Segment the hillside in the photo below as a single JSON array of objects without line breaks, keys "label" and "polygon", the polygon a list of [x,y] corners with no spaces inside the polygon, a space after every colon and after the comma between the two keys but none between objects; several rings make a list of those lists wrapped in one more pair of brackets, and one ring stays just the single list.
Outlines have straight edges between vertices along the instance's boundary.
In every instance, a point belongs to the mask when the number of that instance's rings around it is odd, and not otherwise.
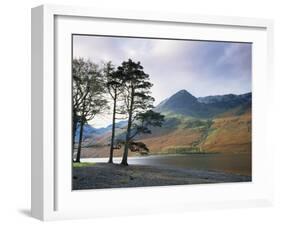
[{"label": "hillside", "polygon": [[194,120],[190,119],[185,122],[182,122],[178,128],[159,136],[154,135],[141,137],[141,140],[148,145],[152,153],[173,153],[198,152],[249,152],[251,149],[251,116],[248,112],[239,116],[222,117],[211,120]]},{"label": "hillside", "polygon": [[[152,128],[152,134],[140,136],[136,138],[146,143],[150,150],[150,154],[176,153],[197,152],[251,152],[251,93],[239,95],[229,94],[196,98],[185,90],[181,90],[159,104],[154,110],[165,114],[165,122],[161,128]],[[85,145],[89,146],[82,154],[83,157],[104,157],[108,156],[108,146],[111,134],[110,130],[111,126],[107,128],[99,131],[93,130],[95,135],[89,135],[85,141]],[[117,129],[117,139],[123,137],[123,129]],[[115,150],[115,156],[120,156],[123,150]],[[124,127],[127,122],[122,122],[120,127]]]}]

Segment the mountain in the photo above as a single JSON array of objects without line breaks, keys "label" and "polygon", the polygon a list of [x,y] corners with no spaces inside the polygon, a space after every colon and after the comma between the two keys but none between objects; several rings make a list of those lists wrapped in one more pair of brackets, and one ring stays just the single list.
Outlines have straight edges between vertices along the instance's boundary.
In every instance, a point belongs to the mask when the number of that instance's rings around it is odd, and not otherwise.
[{"label": "mountain", "polygon": [[157,106],[156,105],[155,111],[165,113],[170,113],[183,115],[198,118],[212,118],[217,116],[225,112],[238,107],[237,114],[242,113],[251,107],[251,102],[252,94],[248,93],[240,95],[229,94],[225,95],[221,95],[202,97],[197,98],[185,90],[180,90],[169,98],[162,102]]},{"label": "mountain", "polygon": [[[151,129],[153,133],[138,136],[136,139],[145,143],[149,148],[151,154],[198,152],[202,151],[207,152],[251,152],[251,133],[252,117],[251,112],[252,94],[248,93],[240,95],[231,94],[200,97],[197,98],[185,90],[181,90],[170,97],[164,100],[157,105],[154,110],[165,115],[165,120],[162,127],[156,127]],[[85,127],[85,134],[90,136],[83,143],[88,146],[87,151],[81,153],[83,157],[107,157],[109,144],[111,136],[111,124],[108,127],[100,129]],[[120,139],[124,138],[124,130],[119,128],[125,128],[128,121],[117,122],[116,139]],[[122,156],[122,149],[113,151],[115,156]],[[137,155],[130,151],[129,155]]]},{"label": "mountain", "polygon": [[202,104],[198,101],[196,97],[195,97],[185,90],[180,90],[180,91],[176,93],[169,98],[164,102],[160,103],[160,105],[156,106],[155,111],[160,112],[172,112],[174,113],[186,115],[194,117],[206,117],[208,114],[207,110],[204,104]]},{"label": "mountain", "polygon": [[220,111],[225,111],[234,108],[239,107],[245,109],[250,108],[251,106],[252,98],[252,94],[250,93],[245,93],[247,94],[238,95],[230,94],[224,95],[220,95],[203,97],[199,97],[198,100],[201,103],[206,104],[211,107],[218,109],[222,110]]},{"label": "mountain", "polygon": [[[107,127],[98,128],[94,128],[94,127],[88,124],[85,124],[83,130],[83,136],[84,140],[91,140],[90,144],[91,143],[96,142],[99,138],[103,137],[105,134],[110,133],[112,129],[112,125],[108,125]],[[122,128],[127,125],[127,121],[121,121],[116,123],[116,128]],[[80,128],[78,125],[75,136],[75,141],[78,142],[80,130]]]},{"label": "mountain", "polygon": [[202,97],[197,98],[197,99],[200,103],[209,104],[225,103],[229,104],[230,103],[237,103],[247,102],[251,102],[252,98],[252,94],[250,93],[245,93],[247,94],[237,95],[232,94],[222,95],[218,95]]}]

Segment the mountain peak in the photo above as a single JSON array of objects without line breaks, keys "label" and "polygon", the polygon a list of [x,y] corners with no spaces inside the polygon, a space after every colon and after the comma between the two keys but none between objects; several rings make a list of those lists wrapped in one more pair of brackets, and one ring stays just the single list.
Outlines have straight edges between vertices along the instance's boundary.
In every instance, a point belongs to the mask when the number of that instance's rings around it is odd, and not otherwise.
[{"label": "mountain peak", "polygon": [[182,93],[182,94],[186,93],[190,93],[186,90],[184,89],[181,90],[176,93]]},{"label": "mountain peak", "polygon": [[179,91],[170,97],[169,99],[176,99],[174,98],[178,99],[179,98],[183,100],[187,100],[188,99],[189,101],[193,101],[197,102],[196,96],[195,98],[191,93],[190,94],[187,90],[183,89]]},{"label": "mountain peak", "polygon": [[185,94],[190,95],[192,96],[187,90],[183,89],[181,90],[174,94],[174,95],[178,94],[183,95],[187,95]]},{"label": "mountain peak", "polygon": [[184,89],[179,91],[166,100],[156,107],[156,110],[160,111],[176,112],[182,114],[186,114],[193,115],[193,111],[199,109],[200,107],[200,103],[196,100],[198,99]]}]

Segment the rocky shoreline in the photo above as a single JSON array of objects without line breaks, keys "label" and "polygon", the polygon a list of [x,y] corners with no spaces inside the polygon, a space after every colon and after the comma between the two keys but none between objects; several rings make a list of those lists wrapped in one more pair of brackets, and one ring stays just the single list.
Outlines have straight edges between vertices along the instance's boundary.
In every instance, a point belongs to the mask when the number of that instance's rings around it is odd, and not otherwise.
[{"label": "rocky shoreline", "polygon": [[185,169],[172,167],[135,165],[124,166],[117,164],[97,163],[93,165],[82,167],[73,167],[73,175],[72,186],[73,190],[88,189],[116,188],[133,187],[162,186],[173,185],[196,184],[216,183],[235,182],[251,182],[251,176],[246,176],[221,172],[215,171],[198,170],[190,169]]}]

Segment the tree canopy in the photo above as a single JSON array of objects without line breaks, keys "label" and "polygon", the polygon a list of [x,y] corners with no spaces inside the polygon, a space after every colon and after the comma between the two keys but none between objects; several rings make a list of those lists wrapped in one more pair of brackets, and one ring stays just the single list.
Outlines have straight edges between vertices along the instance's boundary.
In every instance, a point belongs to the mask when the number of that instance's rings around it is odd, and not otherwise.
[{"label": "tree canopy", "polygon": [[[79,126],[79,138],[76,159],[78,163],[80,160],[84,125],[95,118],[96,115],[105,113],[109,107],[112,114],[112,125],[109,155],[109,163],[113,163],[113,150],[116,147],[121,148],[124,144],[124,149],[122,161],[122,165],[127,165],[128,151],[137,152],[141,154],[146,154],[150,151],[145,143],[137,140],[138,135],[143,134],[151,134],[151,127],[161,127],[165,117],[159,113],[153,111],[153,105],[154,99],[151,95],[151,87],[154,85],[150,82],[149,75],[144,72],[143,67],[140,62],[135,62],[130,59],[124,62],[117,68],[110,62],[105,63],[102,68],[88,60],[81,58],[73,60],[73,66],[72,70],[73,78],[73,150],[75,142],[75,134]],[[127,121],[125,139],[116,141],[115,138],[115,129],[116,121],[120,116]]]},{"label": "tree canopy", "polygon": [[[155,113],[151,110],[153,107],[154,98],[150,95],[151,93],[150,89],[153,85],[149,79],[149,75],[144,72],[143,67],[139,62],[133,62],[130,58],[128,61],[124,61],[118,69],[119,73],[122,74],[123,80],[123,90],[122,95],[124,100],[125,106],[125,110],[127,114],[128,118],[128,122],[126,136],[124,143],[124,151],[122,161],[121,163],[124,165],[128,165],[127,159],[128,157],[128,151],[132,147],[136,146],[136,142],[133,146],[133,138],[137,135],[141,133],[146,133],[149,131],[149,127],[154,125],[157,126],[162,126],[163,117],[159,113]],[[148,150],[148,147],[143,149]],[[142,145],[138,145],[140,146],[145,147]]]}]

